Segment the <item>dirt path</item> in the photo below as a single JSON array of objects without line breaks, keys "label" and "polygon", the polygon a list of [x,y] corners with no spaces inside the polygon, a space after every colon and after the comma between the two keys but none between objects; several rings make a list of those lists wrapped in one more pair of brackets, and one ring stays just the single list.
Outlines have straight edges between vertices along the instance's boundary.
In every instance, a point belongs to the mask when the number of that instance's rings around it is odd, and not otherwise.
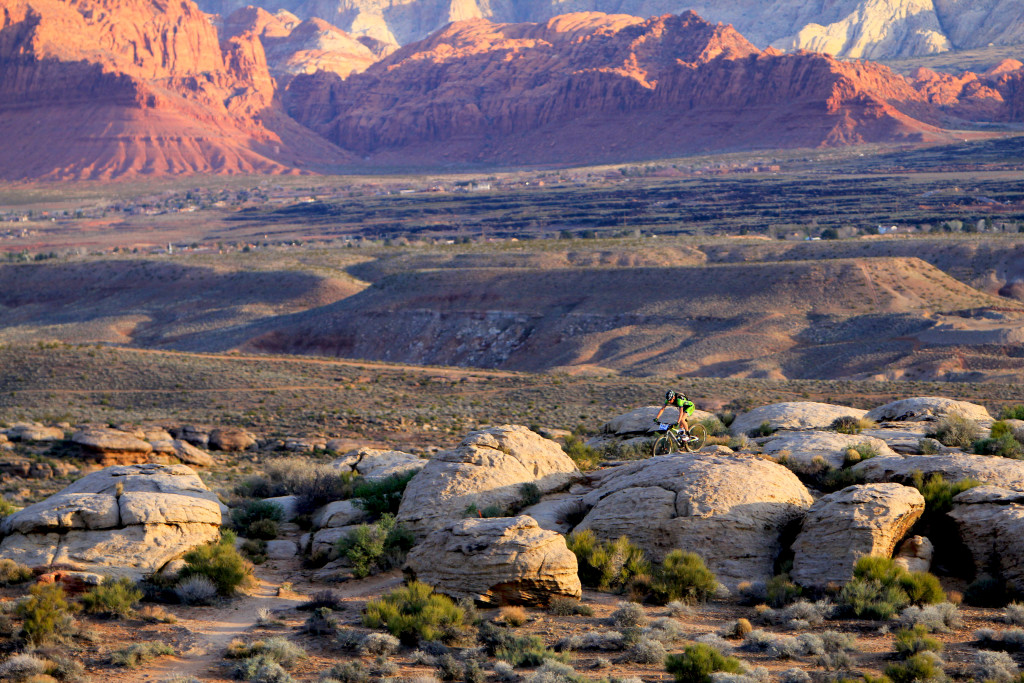
[{"label": "dirt path", "polygon": [[[273,610],[293,608],[305,602],[309,594],[328,586],[310,586],[302,592],[290,592],[283,596],[278,596],[279,583],[258,577],[258,586],[247,595],[233,601],[220,610],[204,611],[193,620],[179,614],[178,624],[188,629],[196,640],[194,646],[174,657],[160,657],[147,666],[131,673],[129,677],[115,679],[119,681],[147,681],[156,682],[179,676],[191,676],[204,680],[221,680],[227,677],[218,665],[223,661],[225,649],[232,640],[243,636],[256,624],[258,611],[262,608]],[[360,581],[353,581],[333,590],[344,600],[357,600],[380,593],[402,581],[400,572],[391,572]]]}]

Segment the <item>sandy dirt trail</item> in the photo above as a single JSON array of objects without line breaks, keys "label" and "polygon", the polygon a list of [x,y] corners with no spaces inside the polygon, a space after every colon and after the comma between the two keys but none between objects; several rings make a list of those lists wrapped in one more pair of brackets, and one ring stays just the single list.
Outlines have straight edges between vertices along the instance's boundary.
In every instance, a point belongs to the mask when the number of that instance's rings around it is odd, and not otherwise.
[{"label": "sandy dirt trail", "polygon": [[[225,649],[233,639],[241,637],[256,624],[258,611],[262,608],[273,610],[293,608],[305,602],[309,594],[332,586],[303,586],[298,592],[287,592],[282,597],[278,595],[280,583],[276,578],[257,576],[258,584],[246,595],[232,601],[219,610],[206,612],[195,619],[179,616],[178,625],[188,628],[196,641],[192,647],[174,657],[161,657],[125,676],[110,677],[109,681],[125,682],[134,681],[155,683],[176,677],[193,677],[203,680],[224,680],[230,678],[220,665],[224,660]],[[399,571],[379,575],[360,581],[352,581],[332,589],[344,600],[359,600],[376,595],[400,584],[403,579]]]}]

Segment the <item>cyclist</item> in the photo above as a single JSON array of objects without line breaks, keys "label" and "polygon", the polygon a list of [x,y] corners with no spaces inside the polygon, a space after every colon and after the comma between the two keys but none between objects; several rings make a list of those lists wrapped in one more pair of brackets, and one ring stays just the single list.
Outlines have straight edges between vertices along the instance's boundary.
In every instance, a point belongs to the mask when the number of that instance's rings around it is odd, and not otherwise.
[{"label": "cyclist", "polygon": [[665,397],[665,404],[654,419],[654,422],[659,423],[662,415],[669,406],[675,406],[679,408],[678,424],[688,441],[691,438],[689,434],[689,428],[685,416],[693,414],[696,405],[692,402],[681,392],[673,390],[667,390]]}]

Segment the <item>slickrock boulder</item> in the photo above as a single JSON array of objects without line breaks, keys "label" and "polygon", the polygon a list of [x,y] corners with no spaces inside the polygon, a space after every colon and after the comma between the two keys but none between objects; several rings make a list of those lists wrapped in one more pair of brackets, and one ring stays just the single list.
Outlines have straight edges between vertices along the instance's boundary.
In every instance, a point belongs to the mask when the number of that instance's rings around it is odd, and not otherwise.
[{"label": "slickrock boulder", "polygon": [[417,579],[434,586],[438,591],[457,599],[468,598],[488,604],[510,604],[545,605],[555,596],[580,597],[582,592],[575,555],[567,547],[563,535],[543,529],[529,515],[510,518],[473,519],[460,520],[432,533],[409,553],[405,570]]},{"label": "slickrock boulder", "polygon": [[297,515],[298,496],[292,495],[286,495],[262,499],[265,502],[272,503],[281,507],[282,511],[282,522],[288,523],[294,520]]},{"label": "slickrock boulder", "polygon": [[183,440],[193,445],[204,449],[209,447],[209,434],[206,430],[190,425],[186,425],[179,428],[171,430],[171,433],[175,438]]},{"label": "slickrock boulder", "polygon": [[[616,417],[603,424],[600,430],[602,434],[625,436],[648,433],[656,427],[653,420],[657,415],[662,406],[645,406]],[[687,418],[689,424],[694,424],[708,418],[714,417],[714,415],[705,411],[696,410],[693,415]],[[666,408],[662,416],[662,421],[672,423],[678,418],[678,408],[670,407]]]},{"label": "slickrock boulder", "polygon": [[661,560],[670,550],[681,549],[699,553],[721,582],[733,586],[742,581],[766,580],[772,576],[773,563],[781,549],[780,536],[786,526],[802,517],[814,501],[807,489],[791,471],[771,461],[747,456],[698,453],[662,456],[615,467],[601,477],[595,489],[582,497],[581,507],[588,511],[576,530],[591,529],[600,538],[611,541],[625,534],[654,560]]},{"label": "slickrock boulder", "polygon": [[368,514],[349,499],[330,503],[317,511],[313,517],[313,526],[317,528],[335,528],[349,526],[364,521]]},{"label": "slickrock boulder", "polygon": [[[895,453],[908,454],[919,454],[921,441],[934,426],[930,423],[920,422],[904,422],[894,427],[891,423],[884,427],[865,429],[860,435],[882,439]],[[939,445],[940,450],[947,447]]]},{"label": "slickrock boulder", "polygon": [[1024,493],[995,486],[984,486],[971,489],[955,497],[953,510],[949,514],[958,524],[962,541],[970,551],[976,572],[1001,576],[1006,582],[1008,589],[1014,592],[1024,592],[1024,545],[1020,541],[1024,532]]},{"label": "slickrock boulder", "polygon": [[849,407],[813,402],[786,402],[759,407],[737,417],[729,427],[733,435],[745,435],[767,421],[775,430],[824,430],[837,418],[843,416],[862,417],[866,411]]},{"label": "slickrock boulder", "polygon": [[930,570],[934,552],[934,546],[928,538],[919,535],[915,535],[907,539],[901,544],[897,553],[893,558],[896,564],[911,572],[926,572]]},{"label": "slickrock boulder", "polygon": [[911,480],[914,471],[919,471],[927,478],[933,473],[939,473],[948,481],[958,481],[971,477],[985,484],[997,485],[1010,490],[1024,491],[1024,461],[1000,457],[952,453],[939,455],[929,455],[877,457],[854,466],[853,470],[863,474],[867,482],[898,482],[907,483]]},{"label": "slickrock boulder", "polygon": [[94,459],[103,465],[126,465],[146,462],[153,449],[152,445],[133,434],[115,429],[90,427],[74,433],[71,438],[72,442],[80,446],[85,456]]},{"label": "slickrock boulder", "polygon": [[194,547],[217,540],[224,508],[193,471],[184,465],[141,464],[106,468],[84,477],[54,496],[9,516],[0,525],[0,556],[34,567],[57,565],[105,574],[138,577],[157,572],[166,564]]},{"label": "slickrock boulder", "polygon": [[811,431],[813,432],[777,432],[761,445],[763,452],[774,457],[784,456],[799,468],[806,469],[814,466],[813,460],[817,457],[822,457],[829,466],[836,468],[842,467],[848,450],[860,444],[869,444],[881,455],[895,456],[896,454],[883,440],[868,436],[843,434],[835,432]]},{"label": "slickrock boulder", "polygon": [[518,504],[522,498],[520,488],[525,483],[535,483],[543,494],[565,488],[580,475],[575,465],[556,442],[545,439],[524,426],[502,425],[470,433],[456,449],[439,453],[408,483],[396,519],[420,537],[462,518],[467,507],[475,503],[480,509],[492,505],[507,507]]},{"label": "slickrock boulder", "polygon": [[866,414],[868,418],[877,422],[890,421],[913,421],[930,420],[954,413],[959,413],[968,418],[977,421],[987,423],[992,422],[992,418],[987,409],[977,404],[941,397],[915,397],[892,402],[873,409]]},{"label": "slickrock boulder", "polygon": [[295,557],[298,553],[298,546],[294,541],[286,540],[271,540],[267,542],[267,557],[271,559],[287,559]]},{"label": "slickrock boulder", "polygon": [[210,467],[216,463],[211,455],[185,441],[178,439],[159,439],[150,442],[155,453],[172,456],[184,463],[193,466]]},{"label": "slickrock boulder", "polygon": [[925,507],[924,498],[917,489],[892,483],[853,486],[824,496],[813,504],[804,519],[802,528],[793,545],[794,558],[791,576],[796,583],[811,588],[823,588],[831,583],[844,583],[852,579],[854,565],[859,558],[865,555],[891,557],[897,544],[920,517]]},{"label": "slickrock boulder", "polygon": [[167,430],[157,427],[142,427],[143,439],[152,443],[157,442],[170,441],[174,439]]},{"label": "slickrock boulder", "polygon": [[361,448],[334,461],[333,466],[339,469],[351,471],[371,480],[385,479],[389,476],[411,472],[417,472],[425,466],[428,461],[415,455],[395,450],[383,450],[368,448]]},{"label": "slickrock boulder", "polygon": [[64,439],[64,431],[57,427],[49,427],[36,423],[18,423],[7,429],[6,434],[8,439],[13,442],[36,442],[59,441]]},{"label": "slickrock boulder", "polygon": [[242,428],[221,428],[212,430],[209,435],[209,449],[232,452],[240,452],[255,447],[257,441],[254,435],[243,429]]}]

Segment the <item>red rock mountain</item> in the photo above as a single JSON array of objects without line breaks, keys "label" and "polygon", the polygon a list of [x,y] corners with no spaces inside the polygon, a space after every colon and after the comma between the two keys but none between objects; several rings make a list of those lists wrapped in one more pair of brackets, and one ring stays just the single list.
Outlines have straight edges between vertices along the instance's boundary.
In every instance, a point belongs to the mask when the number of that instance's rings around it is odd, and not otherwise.
[{"label": "red rock mountain", "polygon": [[760,51],[729,26],[710,24],[689,12],[644,20],[632,16],[580,13],[560,16],[542,24],[495,24],[482,19],[456,23],[421,42],[404,47],[366,71],[345,80],[323,73],[294,79],[285,102],[297,120],[342,146],[381,162],[447,160],[517,163],[618,160],[717,150],[923,140],[941,137],[941,130],[901,112],[891,103],[899,101],[931,115],[933,108],[911,83],[882,66],[864,62],[842,62],[824,55],[808,53],[788,55]]},{"label": "red rock mountain", "polygon": [[232,37],[221,44],[213,24],[188,0],[0,0],[0,178],[110,178],[144,174],[264,172],[278,173],[341,160],[345,156],[285,116],[274,102],[274,89],[260,41],[250,34]]}]

